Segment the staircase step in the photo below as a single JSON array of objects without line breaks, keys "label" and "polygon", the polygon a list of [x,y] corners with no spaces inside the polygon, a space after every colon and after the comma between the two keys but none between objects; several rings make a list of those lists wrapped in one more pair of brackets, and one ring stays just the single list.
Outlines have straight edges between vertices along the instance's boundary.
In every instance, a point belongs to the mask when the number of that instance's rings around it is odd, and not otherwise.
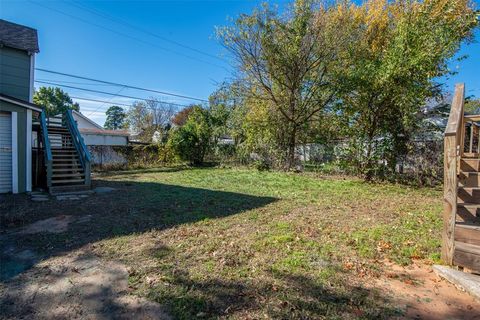
[{"label": "staircase step", "polygon": [[480,223],[480,206],[479,204],[465,203],[459,203],[457,206],[457,221],[461,222],[465,222]]},{"label": "staircase step", "polygon": [[76,150],[72,148],[70,149],[51,149],[52,153],[57,154],[76,154]]},{"label": "staircase step", "polygon": [[82,184],[78,185],[76,185],[70,186],[67,185],[63,186],[53,186],[49,188],[49,192],[53,195],[58,195],[67,192],[79,192],[83,191],[83,192],[87,191],[87,193],[90,189],[90,187],[86,185]]},{"label": "staircase step", "polygon": [[73,158],[78,158],[78,154],[76,152],[74,153],[57,153],[53,155],[54,160],[55,158],[59,159],[66,158],[66,159]]},{"label": "staircase step", "polygon": [[81,164],[77,162],[78,163],[54,163],[53,166],[54,168],[59,167],[68,167],[77,168],[81,168]]},{"label": "staircase step", "polygon": [[468,243],[463,242],[455,241],[455,250],[453,260],[454,264],[465,267],[472,270],[476,272],[480,272],[480,246]]},{"label": "staircase step", "polygon": [[78,172],[83,174],[83,168],[79,167],[77,168],[63,168],[61,169],[57,168],[53,168],[52,171],[55,175],[56,172],[71,172],[73,171]]},{"label": "staircase step", "polygon": [[459,186],[462,187],[480,187],[480,176],[479,172],[471,172],[461,171],[459,175]]},{"label": "staircase step", "polygon": [[459,186],[457,196],[458,194],[457,203],[463,203],[480,204],[480,187],[469,187],[471,188],[465,187],[460,187]]},{"label": "staircase step", "polygon": [[464,171],[468,171],[472,172],[476,171],[480,171],[480,159],[476,158],[462,158],[460,162],[460,170]]},{"label": "staircase step", "polygon": [[480,153],[474,153],[464,152],[462,158],[479,158],[480,154]]},{"label": "staircase step", "polygon": [[456,241],[464,243],[472,244],[478,246],[480,246],[480,224],[468,223],[456,223],[454,232],[455,240]]},{"label": "staircase step", "polygon": [[72,177],[80,177],[86,175],[83,173],[70,173],[60,174],[54,173],[52,176],[52,180],[57,180],[57,178]]},{"label": "staircase step", "polygon": [[76,158],[71,157],[67,158],[61,158],[53,157],[52,161],[55,162],[68,162],[77,164],[76,163],[78,162]]},{"label": "staircase step", "polygon": [[52,179],[52,184],[58,184],[75,183],[83,183],[85,181],[82,177],[81,179],[71,179],[57,180],[53,181]]}]

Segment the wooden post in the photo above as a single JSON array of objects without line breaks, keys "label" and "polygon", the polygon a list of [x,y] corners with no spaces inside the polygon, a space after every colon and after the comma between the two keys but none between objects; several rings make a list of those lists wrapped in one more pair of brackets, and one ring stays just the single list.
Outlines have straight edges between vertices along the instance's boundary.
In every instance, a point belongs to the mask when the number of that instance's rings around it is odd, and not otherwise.
[{"label": "wooden post", "polygon": [[451,135],[449,136],[445,136],[444,143],[444,204],[443,221],[444,221],[442,237],[442,252],[441,257],[444,262],[450,265],[453,263],[454,243],[454,233],[457,205],[457,144],[455,135]]},{"label": "wooden post", "polygon": [[469,153],[473,153],[473,145],[474,129],[474,124],[473,122],[469,122],[470,124],[470,134],[469,149]]},{"label": "wooden post", "polygon": [[463,112],[464,96],[464,84],[457,84],[455,88],[455,92],[445,133],[444,144],[444,206],[443,219],[444,223],[442,237],[442,260],[449,265],[453,265],[453,257],[455,248],[454,235],[456,216],[457,212],[458,172],[459,172],[460,160],[463,154],[464,146],[465,125]]}]

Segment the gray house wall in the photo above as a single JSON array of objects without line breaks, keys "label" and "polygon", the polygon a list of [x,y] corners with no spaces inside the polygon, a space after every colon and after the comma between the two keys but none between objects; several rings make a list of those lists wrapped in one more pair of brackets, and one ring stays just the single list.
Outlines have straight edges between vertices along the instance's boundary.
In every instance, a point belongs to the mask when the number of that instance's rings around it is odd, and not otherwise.
[{"label": "gray house wall", "polygon": [[30,72],[31,56],[25,51],[19,50],[7,47],[0,47],[0,93],[7,95],[26,101],[30,101]]},{"label": "gray house wall", "polygon": [[18,193],[26,192],[26,176],[27,172],[26,168],[27,148],[26,139],[27,129],[27,109],[4,101],[0,101],[0,111],[17,112],[17,135],[18,147],[17,151],[18,167]]},{"label": "gray house wall", "polygon": [[[26,101],[30,101],[30,84],[31,56],[25,51],[15,49],[7,47],[0,47],[0,93],[19,99]],[[0,111],[17,112],[17,136],[18,146],[17,150],[18,168],[18,192],[21,193],[27,191],[27,167],[26,163],[27,159],[27,109],[4,101],[0,101]]]}]

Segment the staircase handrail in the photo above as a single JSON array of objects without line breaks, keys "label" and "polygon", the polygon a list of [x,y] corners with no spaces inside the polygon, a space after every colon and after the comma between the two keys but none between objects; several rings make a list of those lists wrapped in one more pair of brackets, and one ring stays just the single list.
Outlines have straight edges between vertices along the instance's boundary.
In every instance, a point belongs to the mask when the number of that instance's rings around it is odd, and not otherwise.
[{"label": "staircase handrail", "polygon": [[47,173],[47,187],[50,187],[52,182],[52,153],[49,139],[48,134],[47,122],[46,120],[45,111],[40,112],[40,124],[42,132],[42,141],[44,149],[45,165],[46,165]]},{"label": "staircase handrail", "polygon": [[90,177],[91,157],[89,152],[78,129],[77,125],[73,116],[71,109],[68,109],[65,114],[65,121],[70,132],[72,137],[72,140],[79,155],[80,161],[84,170],[85,176],[85,184],[90,186]]}]

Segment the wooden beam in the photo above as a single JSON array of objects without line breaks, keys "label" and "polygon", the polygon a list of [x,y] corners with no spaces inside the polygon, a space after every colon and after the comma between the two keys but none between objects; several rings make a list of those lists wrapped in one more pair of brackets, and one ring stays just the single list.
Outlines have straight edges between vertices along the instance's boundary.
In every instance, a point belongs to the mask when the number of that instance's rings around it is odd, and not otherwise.
[{"label": "wooden beam", "polygon": [[457,147],[456,136],[446,136],[444,142],[444,204],[443,221],[444,221],[442,237],[442,259],[446,264],[453,265],[454,241],[454,232],[457,208]]},{"label": "wooden beam", "polygon": [[462,122],[463,115],[464,93],[465,88],[463,83],[455,85],[455,94],[453,100],[446,129],[445,130],[445,136],[453,135],[457,135],[459,129]]},{"label": "wooden beam", "polygon": [[465,115],[464,117],[467,122],[476,122],[480,121],[480,115]]},{"label": "wooden beam", "polygon": [[455,92],[445,133],[444,144],[444,206],[443,219],[444,223],[442,237],[442,251],[441,255],[444,262],[450,265],[453,264],[455,245],[454,237],[457,208],[458,177],[457,175],[460,169],[460,159],[463,155],[464,143],[464,118],[463,120],[464,94],[465,88],[464,84],[457,84],[455,88]]}]

